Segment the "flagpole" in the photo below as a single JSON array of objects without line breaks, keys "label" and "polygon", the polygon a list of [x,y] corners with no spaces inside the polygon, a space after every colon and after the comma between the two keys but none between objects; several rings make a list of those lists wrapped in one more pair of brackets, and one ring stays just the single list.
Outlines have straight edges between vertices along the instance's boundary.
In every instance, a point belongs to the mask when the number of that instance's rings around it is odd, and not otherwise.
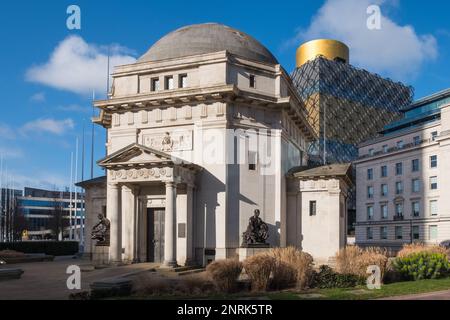
[{"label": "flagpole", "polygon": [[[75,205],[75,239],[78,240],[79,240],[79,236],[77,232],[78,218],[78,191],[76,186],[74,185],[75,195],[75,201],[74,199]],[[75,167],[75,179],[74,184],[76,183],[77,183],[78,175],[78,158],[79,140],[77,136],[76,141],[76,148]]]},{"label": "flagpole", "polygon": [[73,150],[71,153],[70,178],[70,185],[69,183],[70,189],[70,194],[69,199],[70,197],[69,214],[69,240],[72,240],[73,238],[72,227],[72,210],[73,204],[72,200],[73,196],[72,190],[73,192]]},{"label": "flagpole", "polygon": [[[93,173],[94,155],[94,138],[95,132],[94,123],[95,122],[91,121],[91,154],[90,171],[91,177],[89,178],[93,179]],[[95,115],[95,109],[94,105],[95,97],[95,90],[93,90],[92,103],[92,117],[96,116]]]},{"label": "flagpole", "polygon": [[4,242],[4,222],[3,203],[3,154],[0,154],[0,242]]}]

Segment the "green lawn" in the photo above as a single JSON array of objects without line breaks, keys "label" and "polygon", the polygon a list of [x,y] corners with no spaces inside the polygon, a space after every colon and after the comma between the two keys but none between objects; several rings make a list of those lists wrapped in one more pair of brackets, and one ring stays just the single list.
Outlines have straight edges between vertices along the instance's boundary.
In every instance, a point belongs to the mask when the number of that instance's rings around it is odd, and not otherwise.
[{"label": "green lawn", "polygon": [[425,280],[391,283],[393,284],[382,285],[381,290],[369,290],[363,286],[347,289],[320,289],[310,290],[306,292],[284,291],[286,292],[269,293],[265,294],[271,299],[278,300],[299,300],[310,299],[333,300],[364,300],[403,295],[431,292],[435,291],[450,290],[450,278],[444,278],[442,279]]}]

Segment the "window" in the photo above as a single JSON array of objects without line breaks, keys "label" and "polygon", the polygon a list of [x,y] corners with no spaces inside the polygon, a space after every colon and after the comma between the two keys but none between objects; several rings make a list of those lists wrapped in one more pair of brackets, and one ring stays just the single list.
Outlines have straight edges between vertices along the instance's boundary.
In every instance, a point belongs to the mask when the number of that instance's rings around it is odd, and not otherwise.
[{"label": "window", "polygon": [[413,193],[417,193],[420,192],[420,180],[418,179],[413,179],[412,182],[412,191]]},{"label": "window", "polygon": [[403,239],[403,227],[399,226],[396,226],[395,229],[395,237],[398,241],[399,240]]},{"label": "window", "polygon": [[438,159],[437,161],[437,155],[432,155],[434,156],[430,156],[430,167],[433,168],[437,168],[438,162],[437,163]]},{"label": "window", "polygon": [[382,166],[381,169],[381,177],[387,177],[388,175],[388,170],[387,166]]},{"label": "window", "polygon": [[431,177],[430,178],[430,189],[433,190],[437,190],[438,188],[438,184],[437,177],[435,176]]},{"label": "window", "polygon": [[373,169],[371,168],[372,169],[368,169],[367,172],[367,180],[373,180]]},{"label": "window", "polygon": [[249,154],[249,170],[252,171],[256,171],[257,159],[257,153],[252,151],[250,151]]},{"label": "window", "polygon": [[374,190],[372,186],[368,186],[370,187],[367,187],[367,196],[369,199],[373,198],[374,194]]},{"label": "window", "polygon": [[388,145],[383,145],[382,147],[383,153],[387,153],[388,151]]},{"label": "window", "polygon": [[438,201],[436,200],[431,200],[430,203],[430,215],[433,216],[437,216],[438,214]]},{"label": "window", "polygon": [[438,226],[436,225],[431,225],[429,226],[430,240],[436,240],[438,237]]},{"label": "window", "polygon": [[381,227],[380,228],[380,239],[385,240],[387,239],[387,227],[385,226]]},{"label": "window", "polygon": [[412,204],[412,216],[415,217],[419,217],[420,215],[420,202],[416,201],[413,201]]},{"label": "window", "polygon": [[403,193],[403,183],[399,181],[400,182],[396,182],[396,194],[398,195]]},{"label": "window", "polygon": [[373,206],[368,206],[367,209],[367,220],[373,220],[374,213],[374,209]]},{"label": "window", "polygon": [[412,172],[418,172],[420,170],[419,163],[419,159],[415,159],[413,160],[412,161]]},{"label": "window", "polygon": [[401,140],[396,143],[398,144],[396,144],[398,149],[402,149],[404,146],[404,144],[402,140]]},{"label": "window", "polygon": [[420,145],[421,141],[420,136],[416,136],[413,138],[413,142],[415,146]]},{"label": "window", "polygon": [[174,81],[173,76],[166,76],[165,79],[165,89],[168,90],[174,89]]},{"label": "window", "polygon": [[403,217],[403,203],[397,203],[395,206],[395,211],[396,217]]},{"label": "window", "polygon": [[187,86],[187,74],[183,74],[179,75],[179,88],[186,88]]},{"label": "window", "polygon": [[368,154],[370,155],[368,156],[373,156],[374,154],[374,149],[369,149]]},{"label": "window", "polygon": [[388,219],[388,205],[386,204],[384,204],[380,206],[381,216],[382,214],[382,219]]},{"label": "window", "polygon": [[381,196],[388,196],[388,185],[386,184],[382,184],[381,187]]},{"label": "window", "polygon": [[403,173],[403,167],[402,163],[396,163],[395,168],[396,166],[396,175],[402,175]]},{"label": "window", "polygon": [[160,85],[159,78],[152,78],[151,81],[151,91],[156,91],[160,90]]},{"label": "window", "polygon": [[420,238],[420,230],[419,226],[412,226],[412,239],[415,240],[419,240]]},{"label": "window", "polygon": [[312,216],[316,216],[317,212],[316,213],[317,206],[317,202],[315,201],[310,201],[309,204],[309,215]]},{"label": "window", "polygon": [[256,88],[256,80],[255,75],[250,75],[249,78],[249,84],[250,88]]},{"label": "window", "polygon": [[435,141],[438,135],[438,133],[439,132],[435,131],[431,133],[431,140],[434,141]]},{"label": "window", "polygon": [[368,240],[372,240],[373,238],[373,231],[371,227],[367,227],[367,238]]}]

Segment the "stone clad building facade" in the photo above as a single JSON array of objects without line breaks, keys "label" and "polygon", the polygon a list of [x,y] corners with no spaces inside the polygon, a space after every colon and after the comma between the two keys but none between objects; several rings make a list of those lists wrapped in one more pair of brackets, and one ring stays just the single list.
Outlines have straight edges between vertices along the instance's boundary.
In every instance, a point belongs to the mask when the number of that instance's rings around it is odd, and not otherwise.
[{"label": "stone clad building facade", "polygon": [[[268,243],[272,246],[294,245],[301,248],[303,240],[296,226],[301,225],[302,197],[288,197],[288,194],[301,194],[300,179],[294,174],[307,164],[307,146],[315,137],[302,103],[298,97],[289,76],[269,51],[253,38],[237,30],[218,24],[202,24],[185,27],[168,34],[153,45],[136,63],[117,67],[113,74],[113,84],[109,99],[95,103],[101,114],[93,121],[107,129],[107,156],[97,163],[107,171],[106,192],[106,214],[111,223],[109,257],[110,263],[159,262],[167,266],[198,264],[205,265],[210,260],[238,257],[243,233],[254,210],[258,208],[269,229]],[[86,229],[90,230],[98,212],[88,213]],[[87,244],[86,252],[95,254],[95,242]],[[337,179],[346,183],[345,172],[337,175]],[[338,183],[331,186],[336,190],[347,189]],[[322,194],[329,194],[326,186],[322,188]],[[339,208],[336,217],[330,218],[339,220]]]},{"label": "stone clad building facade", "polygon": [[356,244],[364,246],[382,246],[396,250],[406,243],[419,242],[429,244],[437,244],[450,239],[450,179],[450,105],[450,90],[445,90],[415,102],[405,110],[403,119],[388,125],[379,137],[361,144],[359,149],[360,157],[356,162],[357,209]]}]

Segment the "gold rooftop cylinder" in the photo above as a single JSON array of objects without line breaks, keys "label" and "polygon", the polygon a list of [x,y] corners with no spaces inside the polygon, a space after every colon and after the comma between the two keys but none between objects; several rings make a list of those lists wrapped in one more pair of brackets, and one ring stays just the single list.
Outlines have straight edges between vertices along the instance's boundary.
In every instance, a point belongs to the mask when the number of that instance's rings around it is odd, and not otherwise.
[{"label": "gold rooftop cylinder", "polygon": [[331,60],[335,60],[337,58],[344,61],[345,63],[349,63],[349,50],[348,46],[341,42],[336,40],[326,39],[318,39],[307,42],[303,44],[297,49],[296,54],[296,66],[299,67],[309,61],[315,59],[319,55],[323,56],[327,59]]}]

